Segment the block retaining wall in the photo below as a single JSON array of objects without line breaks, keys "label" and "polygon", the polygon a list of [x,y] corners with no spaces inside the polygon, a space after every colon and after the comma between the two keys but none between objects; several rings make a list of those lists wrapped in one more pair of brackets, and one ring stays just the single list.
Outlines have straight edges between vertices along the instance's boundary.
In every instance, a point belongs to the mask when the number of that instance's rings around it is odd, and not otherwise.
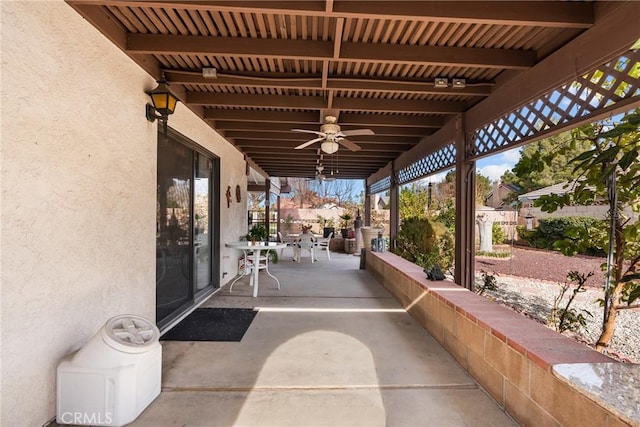
[{"label": "block retaining wall", "polygon": [[551,366],[562,363],[587,363],[614,362],[610,358],[577,342],[449,281],[429,281],[420,267],[388,252],[381,253],[366,251],[366,268],[401,304],[459,363],[496,402],[522,426],[584,426],[588,425],[608,427],[630,425],[604,407],[554,376]]}]

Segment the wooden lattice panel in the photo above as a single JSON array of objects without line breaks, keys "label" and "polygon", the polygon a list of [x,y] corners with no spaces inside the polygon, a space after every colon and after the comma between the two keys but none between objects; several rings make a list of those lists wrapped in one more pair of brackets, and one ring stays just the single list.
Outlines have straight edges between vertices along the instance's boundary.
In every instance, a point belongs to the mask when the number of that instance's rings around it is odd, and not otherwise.
[{"label": "wooden lattice panel", "polygon": [[392,177],[388,176],[384,178],[383,178],[376,182],[370,185],[368,189],[368,194],[374,194],[383,192],[389,190],[391,187],[391,178]]},{"label": "wooden lattice panel", "polygon": [[640,50],[635,50],[623,55],[599,68],[583,75],[573,81],[562,86],[492,122],[475,131],[471,136],[472,140],[470,158],[479,157],[511,146],[519,145],[541,133],[549,131],[577,119],[584,119],[623,100],[640,97]]},{"label": "wooden lattice panel", "polygon": [[456,153],[455,144],[450,144],[398,171],[397,172],[395,177],[398,184],[404,184],[433,174],[438,172],[455,166]]}]

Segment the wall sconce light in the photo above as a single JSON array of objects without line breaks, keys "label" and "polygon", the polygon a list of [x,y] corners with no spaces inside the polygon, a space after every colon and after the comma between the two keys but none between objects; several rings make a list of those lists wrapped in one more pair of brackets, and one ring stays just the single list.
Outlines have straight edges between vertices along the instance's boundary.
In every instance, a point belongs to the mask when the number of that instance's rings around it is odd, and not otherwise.
[{"label": "wall sconce light", "polygon": [[156,88],[150,91],[146,92],[151,98],[153,104],[146,104],[146,117],[148,121],[152,122],[158,119],[163,127],[163,132],[167,135],[167,124],[168,116],[174,113],[178,99],[171,92],[168,87],[169,86],[165,79],[164,73],[163,73],[160,80],[157,81],[158,85]]},{"label": "wall sconce light", "polygon": [[434,83],[434,87],[437,88],[447,88],[448,86],[448,79],[446,78],[435,78]]}]

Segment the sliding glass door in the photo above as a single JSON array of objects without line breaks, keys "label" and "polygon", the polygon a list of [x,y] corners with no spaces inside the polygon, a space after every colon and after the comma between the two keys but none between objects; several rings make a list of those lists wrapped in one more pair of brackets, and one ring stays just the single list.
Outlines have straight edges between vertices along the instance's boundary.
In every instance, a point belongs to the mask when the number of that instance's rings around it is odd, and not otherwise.
[{"label": "sliding glass door", "polygon": [[218,184],[218,159],[198,148],[190,141],[172,130],[167,137],[159,133],[157,182],[156,243],[156,320],[160,328],[165,325],[195,304],[201,298],[218,286],[217,274],[219,263],[218,251],[213,249],[218,240],[215,236],[218,225],[218,209],[215,203]]}]

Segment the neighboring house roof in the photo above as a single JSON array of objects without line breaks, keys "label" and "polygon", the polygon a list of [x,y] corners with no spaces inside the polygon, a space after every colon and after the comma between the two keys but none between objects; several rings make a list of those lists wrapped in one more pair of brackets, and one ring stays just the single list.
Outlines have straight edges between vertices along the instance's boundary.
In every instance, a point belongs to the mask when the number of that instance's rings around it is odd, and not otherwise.
[{"label": "neighboring house roof", "polygon": [[378,196],[378,206],[382,208],[387,208],[389,205],[390,197],[385,195],[382,195]]},{"label": "neighboring house roof", "polygon": [[518,200],[521,202],[526,201],[530,201],[535,200],[543,196],[554,194],[561,195],[572,192],[575,186],[576,181],[570,182],[565,181],[561,183],[556,184],[536,190],[518,196]]},{"label": "neighboring house roof", "polygon": [[[511,192],[516,192],[522,189],[518,186],[514,184],[510,183],[501,183],[497,186],[503,188]],[[494,190],[492,189],[488,194],[486,198],[484,199],[486,200],[493,196],[493,194]]]},{"label": "neighboring house roof", "polygon": [[[498,204],[495,202],[499,202],[499,205],[494,207],[503,209],[505,206],[504,199],[507,195],[511,193],[520,191],[520,187],[514,184],[510,183],[504,183],[500,182],[499,184],[492,189],[484,199],[484,203],[490,203],[493,205]],[[502,200],[496,201],[491,202],[494,196],[494,192],[497,188],[498,192],[498,196],[500,196],[501,190],[499,189],[503,189]],[[507,205],[508,206],[512,206],[512,203]]]}]

